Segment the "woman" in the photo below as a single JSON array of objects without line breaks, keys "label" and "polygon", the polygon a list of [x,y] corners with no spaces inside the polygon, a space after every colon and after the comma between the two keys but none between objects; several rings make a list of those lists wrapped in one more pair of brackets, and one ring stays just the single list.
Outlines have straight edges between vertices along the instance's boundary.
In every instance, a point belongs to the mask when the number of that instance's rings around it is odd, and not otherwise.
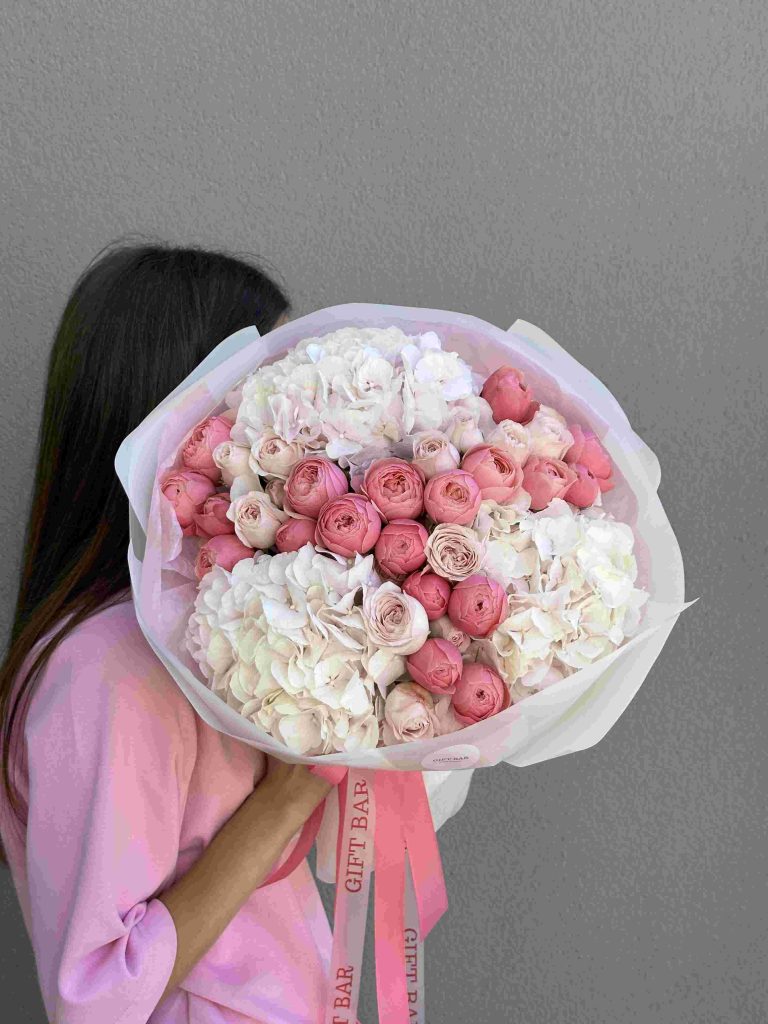
[{"label": "woman", "polygon": [[3,770],[0,791],[0,833],[34,951],[48,1018],[58,1024],[174,1024],[178,1022],[309,1022],[319,1019],[330,948],[330,930],[307,862],[285,879],[259,889],[293,837],[331,787],[304,767],[284,765],[204,724],[150,649],[135,620],[127,570],[128,510],[112,463],[120,442],[225,336],[254,323],[262,334],[285,320],[289,303],[279,287],[255,267],[232,257],[204,251],[146,246],[112,250],[84,272],[65,308],[51,353],[33,500],[16,613],[0,683]]}]

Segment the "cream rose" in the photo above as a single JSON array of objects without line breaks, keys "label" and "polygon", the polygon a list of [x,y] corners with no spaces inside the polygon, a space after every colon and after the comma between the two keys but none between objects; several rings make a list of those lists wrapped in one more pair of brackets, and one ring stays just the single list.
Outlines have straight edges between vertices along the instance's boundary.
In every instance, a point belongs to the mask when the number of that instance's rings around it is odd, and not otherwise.
[{"label": "cream rose", "polygon": [[564,455],[574,442],[574,437],[568,428],[565,418],[552,407],[541,405],[527,426],[530,450],[531,454],[558,460],[562,459]]},{"label": "cream rose", "polygon": [[285,481],[288,477],[292,469],[304,456],[304,447],[297,442],[287,442],[270,431],[251,444],[250,466],[251,470],[261,475]]},{"label": "cream rose", "polygon": [[522,466],[530,454],[530,438],[527,426],[512,420],[502,420],[488,435],[485,440],[486,444],[502,448],[517,465]]},{"label": "cream rose", "polygon": [[277,508],[263,492],[251,491],[234,501],[227,513],[228,518],[234,522],[236,535],[244,543],[254,548],[267,549],[274,545],[278,528],[288,517],[285,512]]},{"label": "cream rose", "polygon": [[425,610],[420,602],[404,593],[397,585],[391,582],[387,582],[376,588],[366,588],[363,604],[363,614],[369,638],[374,645],[388,648],[391,654],[404,655],[413,653],[421,647],[429,635],[429,621]]},{"label": "cream rose", "polygon": [[458,450],[444,434],[438,431],[425,431],[414,436],[411,461],[412,465],[422,472],[425,478],[429,479],[434,475],[459,467],[460,457]]},{"label": "cream rose", "polygon": [[474,531],[469,527],[448,523],[444,523],[436,526],[428,539],[425,550],[428,563],[436,574],[452,581],[460,581],[477,572],[484,562],[485,546]]}]

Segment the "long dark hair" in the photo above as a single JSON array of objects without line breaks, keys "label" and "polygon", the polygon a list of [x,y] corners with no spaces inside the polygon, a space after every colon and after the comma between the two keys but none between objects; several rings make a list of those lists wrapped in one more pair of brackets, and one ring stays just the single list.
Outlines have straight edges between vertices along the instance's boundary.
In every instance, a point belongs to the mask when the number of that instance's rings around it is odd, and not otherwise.
[{"label": "long dark hair", "polygon": [[[291,307],[283,289],[250,262],[222,253],[151,245],[111,248],[88,267],[78,281],[62,313],[50,357],[34,487],[17,601],[7,654],[0,670],[0,746],[2,781],[15,815],[22,820],[26,813],[12,775],[11,732],[22,702],[26,708],[33,685],[56,647],[69,632],[95,612],[120,599],[130,584],[127,562],[128,502],[112,465],[120,441],[227,335],[253,324],[262,333],[268,332]],[[24,666],[38,640],[51,632],[49,639]]]}]

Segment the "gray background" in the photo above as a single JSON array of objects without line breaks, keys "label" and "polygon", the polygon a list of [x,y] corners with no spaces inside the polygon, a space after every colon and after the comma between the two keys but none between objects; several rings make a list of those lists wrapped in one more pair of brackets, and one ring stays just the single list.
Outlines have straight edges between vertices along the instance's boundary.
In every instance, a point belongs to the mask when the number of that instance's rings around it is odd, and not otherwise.
[{"label": "gray background", "polygon": [[[688,596],[702,599],[683,615],[637,699],[606,739],[592,750],[527,769],[501,768],[476,774],[466,808],[440,835],[452,908],[428,942],[429,1023],[614,1024],[765,1021],[768,1011],[765,789],[765,631],[756,629],[765,602],[765,427],[767,190],[765,181],[768,15],[763,2],[652,0],[377,4],[371,0],[347,3],[161,2],[23,2],[5,14],[2,46],[4,243],[0,255],[2,346],[2,626],[8,620],[47,352],[57,316],[79,270],[101,245],[130,232],[264,253],[285,276],[297,312],[355,299],[452,308],[507,326],[518,316],[541,325],[604,380],[662,462],[661,496],[685,554]],[[43,1021],[31,953],[7,873],[0,874],[0,988],[15,1021]],[[361,1018],[375,1020],[372,983],[365,983]]]}]

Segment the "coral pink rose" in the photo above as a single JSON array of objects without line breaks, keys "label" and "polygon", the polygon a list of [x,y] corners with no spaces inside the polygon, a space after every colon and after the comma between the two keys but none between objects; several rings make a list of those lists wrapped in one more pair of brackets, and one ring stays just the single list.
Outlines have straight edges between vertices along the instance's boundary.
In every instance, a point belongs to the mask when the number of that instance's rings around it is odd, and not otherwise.
[{"label": "coral pink rose", "polygon": [[211,537],[200,549],[195,562],[194,571],[199,581],[215,564],[230,572],[239,561],[247,558],[252,559],[255,552],[232,534]]},{"label": "coral pink rose", "polygon": [[570,424],[569,430],[575,440],[564,456],[564,461],[569,464],[580,464],[586,467],[592,475],[598,480],[601,491],[608,491],[614,487],[614,483],[611,478],[612,470],[612,462],[608,454],[598,438],[591,430],[586,430],[577,424]]},{"label": "coral pink rose", "polygon": [[178,521],[185,536],[195,535],[194,515],[201,510],[203,503],[216,491],[216,486],[208,476],[188,469],[184,469],[168,474],[161,486],[162,493],[172,504]]},{"label": "coral pink rose", "polygon": [[301,518],[290,518],[278,528],[275,540],[275,545],[278,551],[282,553],[297,551],[308,543],[313,544],[316,530],[316,520],[303,517]]},{"label": "coral pink rose", "polygon": [[214,460],[213,455],[214,450],[217,446],[230,440],[231,423],[222,416],[214,416],[208,418],[197,425],[184,445],[181,452],[182,461],[185,467],[208,477],[215,482],[219,482],[221,478],[221,470]]},{"label": "coral pink rose", "polygon": [[500,447],[489,445],[483,445],[472,449],[464,455],[461,465],[462,469],[472,474],[481,489],[482,500],[493,500],[500,504],[510,503],[518,497],[522,489],[523,473],[521,466],[517,463],[510,453]]},{"label": "coral pink rose", "polygon": [[395,519],[414,519],[422,514],[424,490],[421,475],[411,464],[399,458],[387,458],[375,461],[368,468],[363,478],[362,493],[374,503],[386,522]]},{"label": "coral pink rose", "polygon": [[471,645],[472,640],[464,631],[453,625],[447,615],[444,615],[430,623],[430,631],[431,635],[440,638],[445,639],[455,646],[460,653],[465,653]]},{"label": "coral pink rose", "polygon": [[438,474],[458,467],[460,459],[459,453],[457,449],[444,434],[438,431],[424,431],[413,437],[413,456],[412,463],[423,475],[426,480]]},{"label": "coral pink rose", "polygon": [[406,658],[406,664],[412,679],[431,693],[440,695],[454,693],[462,673],[463,663],[461,655],[455,646],[445,639],[431,638],[415,653]]},{"label": "coral pink rose", "polygon": [[402,588],[405,593],[419,601],[424,608],[430,622],[439,618],[445,614],[451,591],[451,585],[448,580],[432,572],[415,572],[402,583]]},{"label": "coral pink rose", "polygon": [[576,462],[571,468],[578,474],[578,478],[565,492],[562,498],[580,508],[586,508],[594,504],[601,490],[599,481],[586,466]]},{"label": "coral pink rose", "polygon": [[438,734],[438,723],[434,712],[435,700],[427,690],[413,682],[404,682],[393,687],[386,698],[384,710],[383,738],[386,745],[431,738]]},{"label": "coral pink rose", "polygon": [[229,493],[221,492],[210,496],[203,503],[199,511],[195,512],[193,516],[197,535],[205,537],[210,537],[233,533],[235,529],[234,523],[226,516],[231,502]]},{"label": "coral pink rose", "polygon": [[436,523],[451,523],[461,525],[469,525],[475,518],[482,499],[480,486],[470,473],[460,469],[445,472],[432,477],[428,482],[424,491],[424,506],[429,517]]},{"label": "coral pink rose", "polygon": [[319,515],[316,528],[316,543],[330,551],[352,559],[356,553],[366,554],[374,547],[381,533],[381,519],[376,509],[370,501],[358,494],[348,493],[328,501],[323,507]]},{"label": "coral pink rose", "polygon": [[508,615],[508,599],[503,586],[495,580],[480,574],[476,574],[456,584],[453,589],[448,605],[447,614],[452,624],[474,638],[482,638],[488,636]]},{"label": "coral pink rose", "polygon": [[286,481],[284,495],[284,505],[286,509],[311,518],[317,518],[322,507],[330,500],[348,492],[349,488],[347,478],[341,469],[329,459],[317,455],[301,459],[293,468]]},{"label": "coral pink rose", "polygon": [[400,582],[426,562],[425,548],[428,538],[427,530],[419,523],[410,519],[393,519],[382,530],[374,550],[376,560],[383,577]]},{"label": "coral pink rose", "polygon": [[544,509],[556,498],[563,498],[566,492],[579,477],[574,469],[562,461],[541,456],[530,456],[523,468],[523,487],[531,496],[531,511],[538,511]]},{"label": "coral pink rose", "polygon": [[488,377],[481,392],[481,397],[485,399],[491,407],[494,421],[498,423],[504,420],[511,420],[524,424],[530,421],[539,407],[539,403],[533,400],[529,386],[525,382],[524,373],[510,366],[502,366]]},{"label": "coral pink rose", "polygon": [[452,700],[452,708],[457,719],[465,725],[470,725],[488,718],[508,708],[511,703],[509,691],[503,679],[490,667],[481,663],[468,663],[463,666],[463,671]]}]

